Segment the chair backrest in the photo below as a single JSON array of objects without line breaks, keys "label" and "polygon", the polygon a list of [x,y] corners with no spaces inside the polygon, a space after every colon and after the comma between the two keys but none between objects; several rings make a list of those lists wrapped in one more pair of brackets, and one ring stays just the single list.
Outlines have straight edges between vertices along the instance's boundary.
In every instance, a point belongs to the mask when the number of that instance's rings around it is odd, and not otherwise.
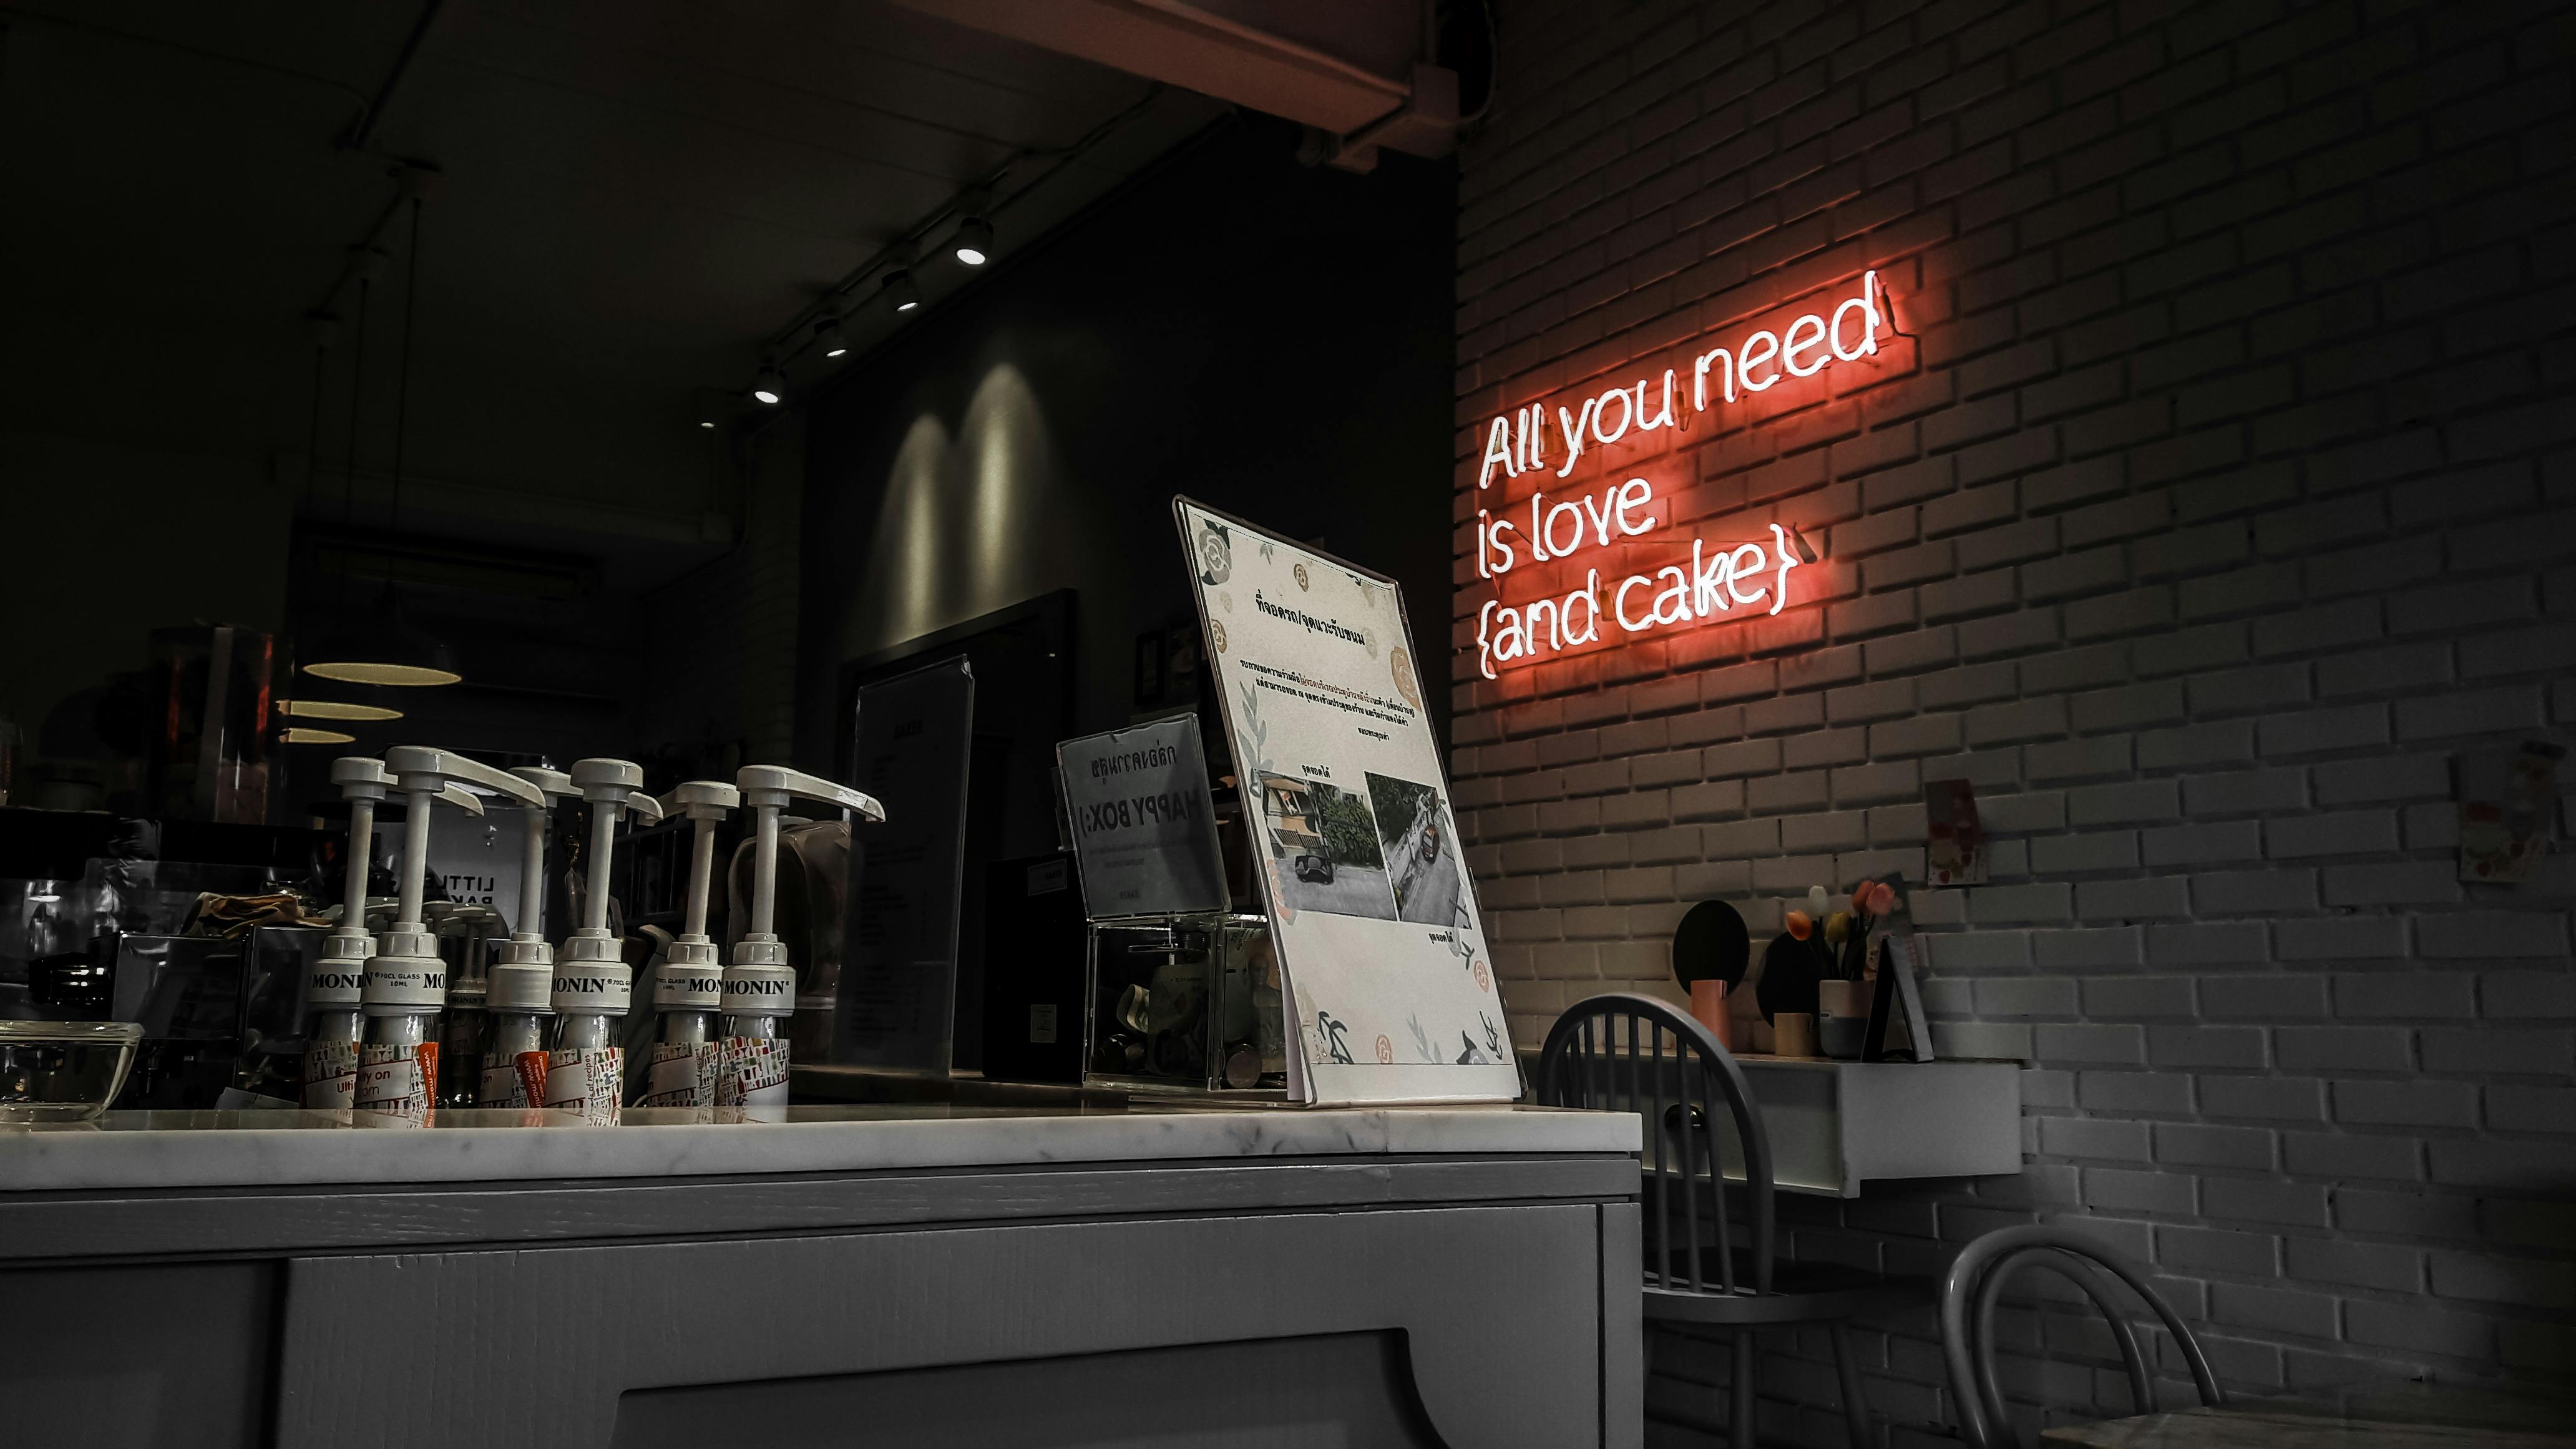
[{"label": "chair backrest", "polygon": [[[1768,1139],[1740,1066],[1703,1025],[1654,998],[1623,993],[1595,996],[1570,1007],[1555,1023],[1541,1052],[1537,1096],[1544,1105],[1636,1113],[1643,1119],[1647,1256],[1657,1285],[1699,1291],[1767,1293],[1771,1290],[1775,1241],[1774,1188]],[[1720,1123],[1731,1126],[1745,1173],[1743,1222],[1736,1221],[1728,1205]],[[1702,1253],[1703,1237],[1712,1241],[1714,1252]],[[1704,1235],[1701,1217],[1713,1218]]]},{"label": "chair backrest", "polygon": [[2014,1444],[1995,1367],[1993,1332],[1995,1309],[2005,1282],[2022,1267],[2041,1267],[2068,1279],[2104,1314],[2120,1349],[2137,1414],[2154,1413],[2156,1405],[2146,1360],[2133,1327],[2113,1300],[2106,1272],[2126,1283],[2169,1330],[2186,1361],[2204,1404],[2217,1405],[2226,1402],[2201,1347],[2176,1313],[2132,1264],[2091,1238],[2061,1226],[2027,1225],[1990,1232],[1969,1244],[1954,1261],[1945,1279],[1940,1308],[1944,1353],[1963,1437],[1971,1449],[2009,1449]]}]

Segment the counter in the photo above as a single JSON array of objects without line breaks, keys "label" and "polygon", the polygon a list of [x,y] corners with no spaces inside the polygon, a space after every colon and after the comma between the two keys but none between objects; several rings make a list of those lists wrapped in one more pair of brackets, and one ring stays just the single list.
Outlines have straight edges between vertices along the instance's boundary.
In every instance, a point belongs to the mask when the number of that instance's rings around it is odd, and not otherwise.
[{"label": "counter", "polygon": [[1286,1111],[911,1102],[787,1109],[783,1122],[706,1122],[702,1114],[633,1112],[621,1128],[582,1127],[541,1112],[448,1113],[431,1130],[347,1126],[322,1113],[114,1114],[96,1127],[0,1130],[0,1286],[18,1341],[0,1367],[0,1416],[24,1443],[706,1447],[756,1433],[763,1444],[1082,1445],[1207,1442],[1268,1429],[1262,1444],[1638,1444],[1637,1120],[1509,1107]]}]

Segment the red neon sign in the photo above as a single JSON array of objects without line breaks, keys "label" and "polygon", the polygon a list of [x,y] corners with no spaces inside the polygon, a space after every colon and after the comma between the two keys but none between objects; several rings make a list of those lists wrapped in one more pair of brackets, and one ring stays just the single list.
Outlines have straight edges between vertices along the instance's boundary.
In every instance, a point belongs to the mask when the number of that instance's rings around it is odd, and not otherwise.
[{"label": "red neon sign", "polygon": [[[1542,655],[1600,642],[1605,617],[1629,635],[1725,616],[1778,614],[1787,603],[1789,571],[1815,556],[1774,522],[1771,542],[1690,540],[1689,563],[1674,562],[1604,584],[1599,567],[1587,568],[1581,587],[1513,606],[1489,599],[1478,612],[1479,674],[1497,679],[1497,667],[1536,662]],[[1877,353],[1884,294],[1875,271],[1864,272],[1860,291],[1826,312],[1802,314],[1781,331],[1755,330],[1732,347],[1713,347],[1695,356],[1687,392],[1692,415],[1723,403]],[[1515,506],[1503,518],[1481,507],[1476,514],[1477,574],[1497,582],[1525,562],[1548,563],[1629,542],[1655,528],[1653,484],[1640,476],[1568,500],[1549,501],[1543,488],[1530,494],[1525,521]],[[1554,410],[1564,459],[1553,475],[1567,478],[1588,446],[1607,446],[1630,436],[1675,426],[1680,370],[1667,368],[1658,384],[1646,378]],[[1507,480],[1548,468],[1548,407],[1542,401],[1490,419],[1478,485],[1490,488],[1498,468]]]}]

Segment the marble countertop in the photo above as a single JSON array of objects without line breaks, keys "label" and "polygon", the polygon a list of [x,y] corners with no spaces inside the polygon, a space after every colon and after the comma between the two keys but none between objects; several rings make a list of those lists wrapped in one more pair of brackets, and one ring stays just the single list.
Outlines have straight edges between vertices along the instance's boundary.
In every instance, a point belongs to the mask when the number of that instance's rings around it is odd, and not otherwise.
[{"label": "marble countertop", "polygon": [[764,1109],[759,1120],[714,1121],[712,1112],[629,1109],[621,1127],[595,1127],[546,1111],[446,1111],[427,1129],[368,1115],[296,1111],[110,1113],[95,1123],[0,1128],[0,1192],[696,1176],[1231,1158],[1471,1154],[1636,1154],[1642,1139],[1637,1117],[1522,1106],[1406,1106],[1280,1110],[1150,1106],[985,1107],[899,1103]]}]

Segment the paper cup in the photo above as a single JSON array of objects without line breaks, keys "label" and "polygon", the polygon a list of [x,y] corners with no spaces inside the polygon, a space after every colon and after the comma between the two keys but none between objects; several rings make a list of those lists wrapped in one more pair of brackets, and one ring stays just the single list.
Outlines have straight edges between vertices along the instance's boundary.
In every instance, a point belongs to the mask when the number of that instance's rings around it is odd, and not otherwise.
[{"label": "paper cup", "polygon": [[1714,1035],[1720,1046],[1734,1051],[1729,1015],[1727,984],[1722,980],[1704,979],[1692,982],[1690,990],[1690,1014]]},{"label": "paper cup", "polygon": [[1870,994],[1869,983],[1836,980],[1819,982],[1818,1036],[1823,1055],[1836,1059],[1851,1060],[1862,1056],[1867,1031]]},{"label": "paper cup", "polygon": [[1816,1055],[1816,1022],[1814,1014],[1799,1012],[1780,1012],[1773,1015],[1774,1054],[1785,1057],[1811,1057]]}]

